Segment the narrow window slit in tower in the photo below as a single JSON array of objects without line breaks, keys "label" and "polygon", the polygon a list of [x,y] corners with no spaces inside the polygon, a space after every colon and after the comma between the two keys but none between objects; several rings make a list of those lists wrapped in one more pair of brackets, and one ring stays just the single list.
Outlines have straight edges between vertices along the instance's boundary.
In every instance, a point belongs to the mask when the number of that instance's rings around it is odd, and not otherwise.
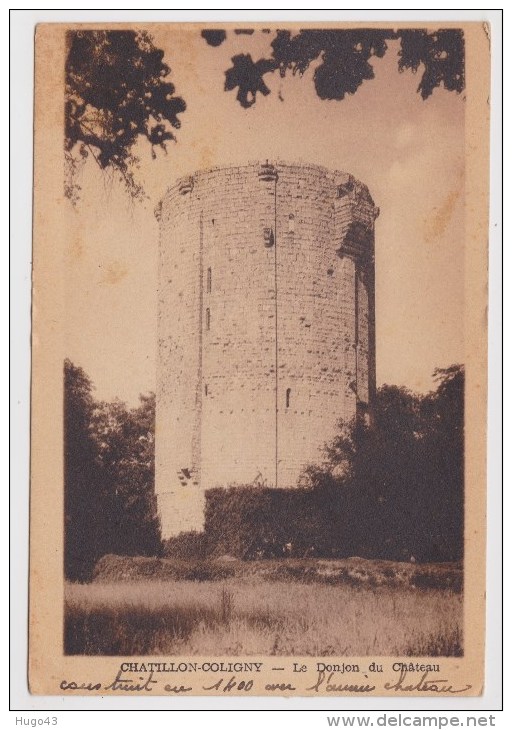
[{"label": "narrow window slit in tower", "polygon": [[207,272],[207,293],[210,293],[211,291],[212,279],[212,272],[211,267],[208,267]]},{"label": "narrow window slit in tower", "polygon": [[286,408],[289,408],[290,406],[291,394],[291,388],[287,388],[286,393]]},{"label": "narrow window slit in tower", "polygon": [[210,329],[211,317],[209,308],[207,308],[206,311],[206,328],[208,332]]},{"label": "narrow window slit in tower", "polygon": [[205,384],[204,388],[205,396],[209,395],[208,394],[208,384]]},{"label": "narrow window slit in tower", "polygon": [[288,231],[290,232],[294,232],[295,228],[295,218],[294,214],[289,214],[288,221]]}]

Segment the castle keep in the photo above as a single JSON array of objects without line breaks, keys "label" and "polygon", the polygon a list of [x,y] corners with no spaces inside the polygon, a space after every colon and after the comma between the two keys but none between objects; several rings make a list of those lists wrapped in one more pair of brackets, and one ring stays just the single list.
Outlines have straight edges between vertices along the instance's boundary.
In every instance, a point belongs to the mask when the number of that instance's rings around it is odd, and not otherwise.
[{"label": "castle keep", "polygon": [[367,187],[348,174],[310,165],[267,163],[207,170],[182,179],[170,188],[156,211],[160,224],[156,454],[156,487],[163,537],[203,527],[204,490],[217,486],[263,484],[272,487],[294,487],[306,464],[322,461],[322,447],[334,437],[339,419],[349,420],[357,413],[370,419],[375,387],[374,221],[378,214]]}]

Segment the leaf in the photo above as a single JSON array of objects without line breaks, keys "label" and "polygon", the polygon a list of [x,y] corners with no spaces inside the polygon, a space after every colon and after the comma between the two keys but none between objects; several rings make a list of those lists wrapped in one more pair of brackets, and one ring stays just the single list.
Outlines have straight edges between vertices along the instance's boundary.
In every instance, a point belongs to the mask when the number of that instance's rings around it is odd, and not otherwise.
[{"label": "leaf", "polygon": [[240,54],[232,58],[233,66],[226,71],[225,90],[228,91],[238,87],[237,99],[243,108],[248,108],[254,104],[256,100],[256,94],[259,92],[265,96],[271,92],[263,80],[263,74],[274,71],[276,67],[275,61],[264,59],[254,62],[249,54]]},{"label": "leaf", "polygon": [[[157,148],[165,150],[168,142],[176,139],[173,130],[181,127],[178,115],[186,110],[184,99],[175,95],[175,86],[166,80],[171,70],[163,61],[163,51],[154,47],[150,34],[131,31],[70,31],[67,36],[68,50],[66,65],[65,140],[66,158],[71,177],[75,169],[71,163],[76,146],[82,159],[90,154],[102,170],[110,168],[117,171],[126,188],[133,198],[143,198],[143,189],[135,180],[133,173],[138,161],[131,149],[142,136],[151,146],[153,157]],[[68,182],[68,197],[72,197],[72,184]]]}]

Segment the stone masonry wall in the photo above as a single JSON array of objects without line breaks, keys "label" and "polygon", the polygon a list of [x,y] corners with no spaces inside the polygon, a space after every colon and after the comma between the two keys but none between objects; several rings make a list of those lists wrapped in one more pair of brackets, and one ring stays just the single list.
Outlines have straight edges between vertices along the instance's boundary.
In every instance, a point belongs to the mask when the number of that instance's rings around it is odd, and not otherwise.
[{"label": "stone masonry wall", "polygon": [[159,207],[160,231],[156,453],[156,487],[164,537],[185,530],[202,528],[203,492],[210,487],[254,483],[293,488],[306,464],[321,461],[323,445],[333,437],[339,419],[350,420],[359,408],[369,412],[375,384],[373,233],[376,209],[366,187],[348,175],[309,165],[257,163],[245,166],[199,172],[172,185]]}]

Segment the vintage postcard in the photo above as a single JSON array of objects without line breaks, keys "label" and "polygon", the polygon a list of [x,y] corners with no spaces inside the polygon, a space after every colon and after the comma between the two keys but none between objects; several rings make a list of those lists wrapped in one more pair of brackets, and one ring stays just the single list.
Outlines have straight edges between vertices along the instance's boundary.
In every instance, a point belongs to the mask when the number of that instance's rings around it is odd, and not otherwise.
[{"label": "vintage postcard", "polygon": [[489,92],[490,28],[481,23],[287,23],[275,24],[43,24],[36,28],[30,610],[29,686],[34,695],[460,697],[481,695],[484,686]]}]

